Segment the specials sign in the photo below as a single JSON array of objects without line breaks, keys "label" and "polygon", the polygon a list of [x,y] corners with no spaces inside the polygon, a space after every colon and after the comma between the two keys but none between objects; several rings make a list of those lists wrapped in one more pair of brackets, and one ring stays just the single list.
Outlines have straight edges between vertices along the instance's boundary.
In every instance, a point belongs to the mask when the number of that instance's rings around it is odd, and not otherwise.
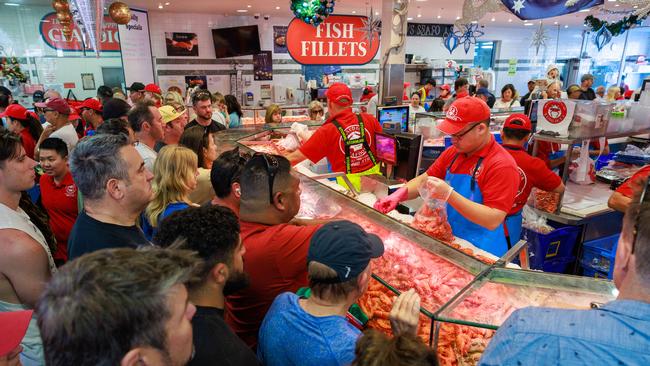
[{"label": "specials sign", "polygon": [[364,30],[367,17],[355,16],[331,15],[317,27],[306,23],[298,18],[294,18],[289,25],[286,38],[288,52],[295,61],[304,65],[363,65],[372,61],[379,49],[380,44],[379,33],[375,31],[371,33]]},{"label": "specials sign", "polygon": [[[53,12],[45,15],[41,20],[39,30],[42,38],[46,45],[56,50],[69,51],[83,51],[85,46],[86,51],[92,50],[91,44],[84,44],[81,30],[76,24],[72,23],[72,33],[69,38],[63,35],[63,27],[57,19],[56,14]],[[99,36],[101,44],[100,48],[101,52],[119,52],[120,48],[117,23],[116,25],[109,16],[105,16],[103,22],[101,35]]]}]

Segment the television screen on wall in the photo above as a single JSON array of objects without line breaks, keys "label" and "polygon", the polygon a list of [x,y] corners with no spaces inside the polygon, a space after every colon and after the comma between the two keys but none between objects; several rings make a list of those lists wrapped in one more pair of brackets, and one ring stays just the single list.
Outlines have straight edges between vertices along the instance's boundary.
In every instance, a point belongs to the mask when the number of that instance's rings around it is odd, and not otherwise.
[{"label": "television screen on wall", "polygon": [[246,26],[226,28],[212,29],[213,40],[216,58],[223,58],[257,54],[261,52],[258,25],[252,25]]}]

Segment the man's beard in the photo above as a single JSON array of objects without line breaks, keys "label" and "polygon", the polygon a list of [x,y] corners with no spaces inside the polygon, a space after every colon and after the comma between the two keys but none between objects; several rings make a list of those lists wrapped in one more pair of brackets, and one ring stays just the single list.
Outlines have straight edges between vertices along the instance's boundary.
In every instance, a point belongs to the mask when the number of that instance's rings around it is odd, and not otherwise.
[{"label": "man's beard", "polygon": [[223,291],[223,295],[226,296],[233,294],[242,289],[248,287],[250,280],[248,274],[243,271],[241,272],[232,273],[232,274],[227,280],[224,286]]}]

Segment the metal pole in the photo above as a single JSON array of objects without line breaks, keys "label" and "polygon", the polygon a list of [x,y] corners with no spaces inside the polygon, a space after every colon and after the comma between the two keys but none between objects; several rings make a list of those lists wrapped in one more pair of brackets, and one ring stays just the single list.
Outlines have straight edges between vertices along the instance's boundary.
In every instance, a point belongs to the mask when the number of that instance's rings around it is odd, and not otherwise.
[{"label": "metal pole", "polygon": [[558,23],[557,28],[556,46],[555,53],[555,58],[554,62],[557,63],[558,54],[559,44],[560,30],[560,26]]},{"label": "metal pole", "polygon": [[628,41],[629,34],[631,30],[628,30],[626,33],[623,52],[622,53],[618,77],[617,85],[621,85],[622,76],[624,68],[625,61],[625,57]]}]

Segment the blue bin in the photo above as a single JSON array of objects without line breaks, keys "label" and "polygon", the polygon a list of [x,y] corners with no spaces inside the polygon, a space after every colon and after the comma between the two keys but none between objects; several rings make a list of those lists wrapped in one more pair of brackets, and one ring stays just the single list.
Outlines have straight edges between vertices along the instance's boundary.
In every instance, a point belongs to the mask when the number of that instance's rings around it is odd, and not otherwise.
[{"label": "blue bin", "polygon": [[607,273],[603,273],[594,269],[582,266],[583,276],[595,278],[606,279],[611,279],[613,278],[609,277]]},{"label": "blue bin", "polygon": [[561,273],[565,273],[569,265],[575,261],[575,257],[571,257],[567,258],[561,258],[553,260],[548,260],[543,263],[542,270],[545,272]]},{"label": "blue bin", "polygon": [[614,267],[616,251],[620,234],[616,234],[611,236],[605,237],[590,241],[584,243],[582,256],[580,262],[583,268],[598,272],[607,278],[612,279]]},{"label": "blue bin", "polygon": [[548,234],[538,233],[525,228],[522,229],[522,238],[528,242],[528,248],[530,260],[530,268],[543,270],[545,262],[563,259],[569,259],[574,260],[573,251],[581,228],[577,226],[563,226],[560,224],[550,224],[556,229]]},{"label": "blue bin", "polygon": [[610,153],[610,154],[602,156],[601,155],[595,163],[595,169],[598,171],[609,164],[610,161],[613,160],[615,154],[614,153]]}]

